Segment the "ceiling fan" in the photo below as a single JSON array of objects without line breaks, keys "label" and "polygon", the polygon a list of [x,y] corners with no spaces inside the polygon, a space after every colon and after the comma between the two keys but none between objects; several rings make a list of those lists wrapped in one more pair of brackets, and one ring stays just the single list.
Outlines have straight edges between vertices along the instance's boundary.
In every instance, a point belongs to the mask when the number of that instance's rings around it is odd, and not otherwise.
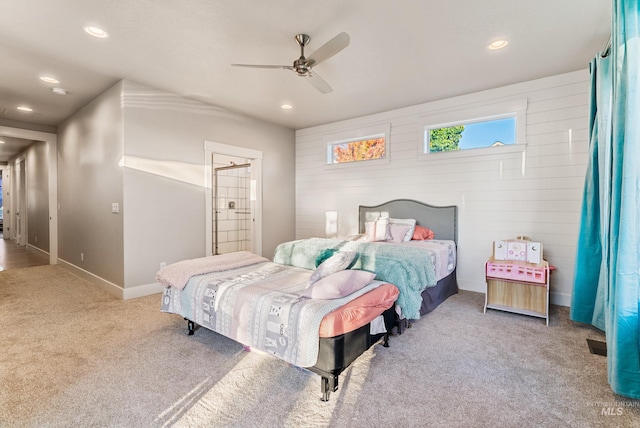
[{"label": "ceiling fan", "polygon": [[319,48],[308,57],[304,56],[304,48],[310,43],[311,37],[305,34],[296,34],[295,39],[300,47],[301,54],[299,58],[293,62],[293,65],[264,65],[242,64],[231,64],[232,66],[256,68],[284,69],[293,71],[299,76],[308,78],[308,81],[322,93],[328,93],[332,91],[331,86],[314,71],[311,69],[316,65],[325,60],[333,56],[348,46],[350,39],[348,33],[342,32],[330,40]]}]

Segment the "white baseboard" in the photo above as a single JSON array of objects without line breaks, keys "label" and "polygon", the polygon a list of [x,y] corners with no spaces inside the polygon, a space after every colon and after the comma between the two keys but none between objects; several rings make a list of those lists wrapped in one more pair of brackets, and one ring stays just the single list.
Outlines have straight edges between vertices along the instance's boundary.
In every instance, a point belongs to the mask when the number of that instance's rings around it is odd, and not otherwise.
[{"label": "white baseboard", "polygon": [[485,294],[486,292],[486,283],[484,282],[465,280],[458,278],[457,280],[459,289],[467,291],[471,291],[480,293]]},{"label": "white baseboard", "polygon": [[570,307],[571,305],[571,294],[554,292],[552,289],[550,292],[550,303],[554,305]]},{"label": "white baseboard", "polygon": [[127,300],[154,294],[161,293],[164,291],[165,287],[159,283],[153,283],[124,289],[123,298],[125,300]]},{"label": "white baseboard", "polygon": [[[482,282],[465,280],[458,279],[458,285],[461,290],[477,292],[484,294],[486,293],[486,283]],[[552,287],[549,298],[550,304],[554,305],[570,307],[571,303],[571,295],[566,293],[554,292]]]},{"label": "white baseboard", "polygon": [[33,244],[27,244],[27,250],[42,254],[48,258],[50,255],[50,253],[37,247],[32,245]]},{"label": "white baseboard", "polygon": [[147,284],[129,288],[123,288],[92,273],[78,267],[62,259],[57,259],[60,266],[82,278],[95,285],[101,289],[121,299],[126,300],[163,292],[164,287],[158,283]]}]

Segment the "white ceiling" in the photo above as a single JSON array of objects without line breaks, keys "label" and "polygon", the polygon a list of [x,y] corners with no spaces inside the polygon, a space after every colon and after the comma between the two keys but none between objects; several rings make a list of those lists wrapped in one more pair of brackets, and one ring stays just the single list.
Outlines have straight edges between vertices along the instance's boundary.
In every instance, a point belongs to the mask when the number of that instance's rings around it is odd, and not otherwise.
[{"label": "white ceiling", "polygon": [[[586,68],[591,58],[605,47],[610,34],[611,0],[321,0],[317,1],[283,0],[0,0],[0,123],[23,122],[54,127],[119,80],[124,78],[296,129],[369,114]],[[290,65],[301,54],[293,36],[298,33],[310,34],[311,41],[304,54],[308,55],[343,30],[350,35],[350,46],[313,68],[334,90],[325,95],[291,71],[231,67],[231,63]],[[57,77],[68,96],[53,95],[51,86],[38,80],[42,73]],[[107,40],[92,39],[83,32],[84,25],[98,25],[111,35]],[[501,51],[489,51],[486,45],[498,38],[506,38],[510,44]],[[15,110],[20,103],[33,107],[33,114]],[[288,112],[278,108],[285,101],[295,107]],[[6,161],[5,149],[0,144],[0,161]]]}]

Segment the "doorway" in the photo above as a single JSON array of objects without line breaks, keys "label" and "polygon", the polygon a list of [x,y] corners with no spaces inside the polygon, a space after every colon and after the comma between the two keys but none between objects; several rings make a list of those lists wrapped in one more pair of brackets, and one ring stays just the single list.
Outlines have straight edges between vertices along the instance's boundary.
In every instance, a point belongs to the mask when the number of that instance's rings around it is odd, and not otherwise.
[{"label": "doorway", "polygon": [[262,255],[262,189],[261,185],[262,167],[262,152],[254,150],[209,141],[205,141],[206,191],[206,256],[246,250],[258,255]]},{"label": "doorway", "polygon": [[253,221],[253,201],[256,199],[251,197],[251,165],[250,160],[241,158],[233,158],[226,155],[214,155],[212,161],[214,174],[212,178],[214,187],[212,204],[214,208],[213,233],[213,254],[215,255],[238,251],[252,251]]}]

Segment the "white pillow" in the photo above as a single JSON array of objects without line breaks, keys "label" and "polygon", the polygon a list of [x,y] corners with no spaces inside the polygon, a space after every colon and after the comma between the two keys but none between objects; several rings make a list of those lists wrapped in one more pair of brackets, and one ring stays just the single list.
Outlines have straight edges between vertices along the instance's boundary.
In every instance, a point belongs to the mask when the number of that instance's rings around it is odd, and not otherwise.
[{"label": "white pillow", "polygon": [[356,255],[356,253],[352,251],[338,251],[321,263],[310,277],[309,285],[312,285],[319,280],[336,272],[347,269],[354,259]]},{"label": "white pillow", "polygon": [[416,220],[414,219],[401,219],[389,218],[389,224],[391,225],[396,224],[400,224],[408,226],[409,228],[406,232],[403,241],[408,241],[412,240],[416,224]]},{"label": "white pillow", "polygon": [[372,242],[379,241],[384,241],[392,239],[389,229],[389,218],[379,218],[378,220],[371,222],[365,222],[365,233],[367,237],[367,240]]},{"label": "white pillow", "polygon": [[303,292],[302,296],[317,299],[335,299],[344,297],[357,291],[369,284],[375,277],[376,273],[360,270],[342,270],[325,277],[319,280],[309,287]]}]

